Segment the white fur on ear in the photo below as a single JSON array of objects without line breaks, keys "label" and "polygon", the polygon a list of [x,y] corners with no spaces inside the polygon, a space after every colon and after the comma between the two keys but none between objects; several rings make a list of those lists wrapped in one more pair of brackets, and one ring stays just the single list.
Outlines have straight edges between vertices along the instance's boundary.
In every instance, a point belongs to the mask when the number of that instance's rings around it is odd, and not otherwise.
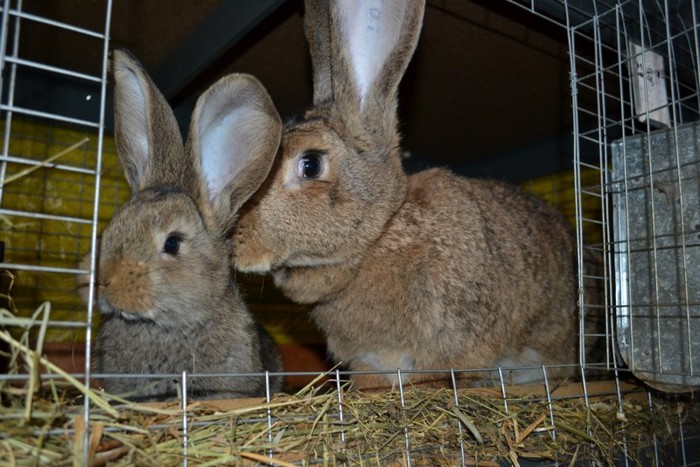
[{"label": "white fur on ear", "polygon": [[348,48],[348,56],[354,81],[357,86],[361,101],[365,100],[374,82],[381,71],[388,57],[398,43],[408,3],[403,0],[362,0],[360,1],[338,1],[333,5],[337,9],[342,22],[340,29],[341,35]]},{"label": "white fur on ear", "polygon": [[219,86],[206,95],[198,121],[198,150],[201,157],[201,169],[207,188],[208,197],[211,202],[234,181],[248,161],[256,156],[265,136],[260,129],[270,125],[269,116],[257,106],[255,101],[247,99],[241,92],[232,92],[227,87]]},{"label": "white fur on ear", "polygon": [[150,124],[148,120],[148,104],[145,88],[146,84],[137,64],[133,63],[127,55],[117,51],[115,55],[114,69],[115,85],[115,105],[116,111],[115,118],[119,129],[120,137],[124,142],[124,146],[120,152],[120,156],[124,165],[128,165],[134,170],[135,180],[129,180],[130,184],[134,183],[138,185],[144,178],[148,162],[150,146]]}]

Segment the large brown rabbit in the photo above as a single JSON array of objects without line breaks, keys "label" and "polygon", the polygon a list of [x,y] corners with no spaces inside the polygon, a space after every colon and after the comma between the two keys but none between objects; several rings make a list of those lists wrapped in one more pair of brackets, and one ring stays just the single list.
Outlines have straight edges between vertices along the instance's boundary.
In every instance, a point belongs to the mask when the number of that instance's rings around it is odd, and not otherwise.
[{"label": "large brown rabbit", "polygon": [[[96,293],[102,321],[97,338],[96,372],[110,374],[102,380],[107,392],[126,393],[135,399],[167,399],[177,395],[180,373],[225,374],[227,376],[189,377],[190,396],[208,398],[266,395],[266,378],[246,373],[281,372],[281,359],[271,338],[249,313],[231,276],[231,240],[227,240],[239,207],[263,182],[272,164],[269,155],[277,150],[282,124],[266,91],[259,82],[249,75],[228,75],[210,87],[198,100],[192,119],[187,149],[183,143],[173,112],[138,62],[125,51],[115,51],[112,65],[115,82],[115,135],[118,151],[133,197],[118,211],[102,234],[98,259]],[[281,377],[271,378],[271,391],[281,390]],[[171,375],[149,380],[124,375]],[[79,278],[83,286],[88,285],[89,276]]]},{"label": "large brown rabbit", "polygon": [[[553,207],[504,183],[461,178],[446,170],[434,169],[408,176],[403,172],[397,121],[397,87],[417,44],[424,11],[423,0],[347,1],[307,0],[305,25],[314,71],[314,105],[302,118],[288,123],[283,133],[280,152],[271,173],[257,194],[242,208],[239,226],[235,235],[234,264],[239,270],[258,273],[271,272],[278,287],[294,301],[315,305],[311,316],[326,335],[332,356],[357,371],[492,368],[496,366],[535,365],[534,371],[513,373],[515,382],[542,380],[541,364],[572,364],[577,362],[577,293],[575,271],[575,240],[565,219]],[[356,383],[361,387],[392,384],[395,376],[356,376]],[[436,376],[418,373],[406,376],[415,382]],[[573,373],[573,368],[548,374],[561,376]]]}]

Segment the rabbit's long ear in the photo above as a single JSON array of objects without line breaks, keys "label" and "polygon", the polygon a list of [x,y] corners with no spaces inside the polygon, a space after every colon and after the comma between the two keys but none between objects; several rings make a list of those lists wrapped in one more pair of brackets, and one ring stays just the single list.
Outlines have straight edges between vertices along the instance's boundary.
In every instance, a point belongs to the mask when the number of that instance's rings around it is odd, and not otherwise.
[{"label": "rabbit's long ear", "polygon": [[312,59],[313,75],[313,100],[315,105],[328,101],[332,98],[331,74],[330,4],[328,0],[306,0],[304,19],[305,32]]},{"label": "rabbit's long ear", "polygon": [[188,143],[188,147],[201,173],[203,198],[209,202],[202,208],[213,215],[217,228],[227,229],[235,219],[238,209],[260,186],[267,176],[275,158],[281,137],[282,123],[270,97],[260,82],[252,76],[244,74],[232,74],[221,79],[209,88],[198,100],[193,114]]},{"label": "rabbit's long ear", "polygon": [[[346,1],[338,0],[330,2],[330,69],[333,99],[341,114],[357,117],[350,125],[366,125],[356,131],[372,134],[382,130],[387,133],[396,132],[396,96],[399,83],[414,53],[419,37],[423,19],[425,0],[378,0]],[[311,51],[314,68],[325,68],[317,65],[327,59],[323,53]],[[325,25],[321,20],[322,10],[311,19],[318,21],[318,33],[322,38]],[[315,1],[307,0],[307,15],[314,9],[319,7]],[[315,89],[325,90],[325,86],[315,85]],[[379,138],[388,138],[391,134],[383,134]]]},{"label": "rabbit's long ear", "polygon": [[126,179],[134,192],[156,184],[174,185],[179,186],[181,181],[192,180],[191,171],[191,163],[186,160],[182,138],[172,109],[137,60],[125,50],[113,51],[112,71],[114,79],[115,138],[119,157],[124,168]]}]

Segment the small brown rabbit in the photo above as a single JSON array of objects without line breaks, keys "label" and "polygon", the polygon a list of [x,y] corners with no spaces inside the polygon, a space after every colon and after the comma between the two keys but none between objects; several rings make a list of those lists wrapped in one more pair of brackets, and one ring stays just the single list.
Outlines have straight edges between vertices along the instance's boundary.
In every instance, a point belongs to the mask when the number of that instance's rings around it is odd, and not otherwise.
[{"label": "small brown rabbit", "polygon": [[[398,85],[416,47],[424,13],[424,1],[391,0],[359,2],[307,0],[305,23],[314,72],[314,106],[301,118],[288,123],[283,132],[280,153],[267,180],[242,210],[235,236],[234,263],[238,270],[259,273],[271,272],[278,287],[292,300],[315,305],[311,316],[326,335],[332,356],[357,371],[492,368],[498,365],[535,365],[534,371],[513,373],[513,382],[542,380],[541,364],[577,364],[577,281],[575,273],[575,237],[565,219],[553,207],[504,183],[461,178],[446,170],[434,169],[408,176],[402,168],[396,110]],[[385,386],[394,383],[394,375],[356,377],[358,387]],[[414,382],[434,378],[435,374],[406,374]],[[573,374],[573,368],[550,372],[548,376]]]},{"label": "small brown rabbit", "polygon": [[[267,92],[255,78],[247,75],[228,75],[213,85],[199,98],[193,114],[187,148],[184,144],[171,108],[134,57],[124,51],[114,51],[112,69],[115,82],[115,135],[118,154],[134,196],[117,212],[101,236],[97,274],[97,303],[103,316],[96,343],[96,371],[102,374],[169,374],[159,379],[105,377],[102,384],[109,393],[129,393],[132,398],[152,400],[172,398],[177,395],[178,377],[185,370],[193,374],[188,380],[192,397],[215,398],[265,395],[266,387],[264,375],[196,377],[195,373],[202,374],[281,372],[281,359],[271,338],[249,313],[232,278],[230,233],[239,207],[263,182],[272,164],[268,154],[274,154],[279,143],[282,125]],[[281,377],[271,378],[271,391],[281,390]],[[80,278],[85,292],[89,276]]]}]

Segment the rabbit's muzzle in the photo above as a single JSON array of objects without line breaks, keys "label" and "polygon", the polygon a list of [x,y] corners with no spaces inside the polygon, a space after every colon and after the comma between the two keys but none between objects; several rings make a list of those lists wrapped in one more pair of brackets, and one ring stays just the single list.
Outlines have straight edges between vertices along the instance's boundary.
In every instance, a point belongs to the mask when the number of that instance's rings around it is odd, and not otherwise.
[{"label": "rabbit's muzzle", "polygon": [[272,268],[272,252],[261,239],[265,238],[255,229],[243,220],[239,224],[233,239],[233,259],[235,268],[243,272],[263,274],[269,272]]},{"label": "rabbit's muzzle", "polygon": [[118,310],[125,313],[142,313],[147,312],[153,308],[155,299],[153,292],[154,288],[149,274],[149,270],[145,262],[124,260],[116,263],[107,263],[101,267],[101,279],[99,289],[100,301],[106,301],[111,311]]}]

